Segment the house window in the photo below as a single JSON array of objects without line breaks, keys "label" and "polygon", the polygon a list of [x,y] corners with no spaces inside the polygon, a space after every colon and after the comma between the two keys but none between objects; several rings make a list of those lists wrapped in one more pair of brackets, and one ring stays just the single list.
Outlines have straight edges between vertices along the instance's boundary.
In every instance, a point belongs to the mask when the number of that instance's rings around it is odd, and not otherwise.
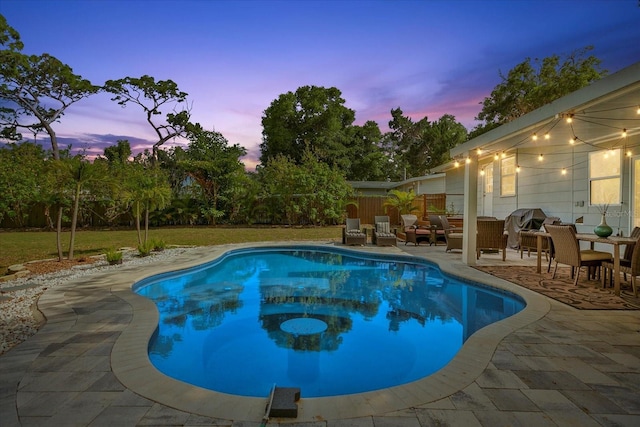
[{"label": "house window", "polygon": [[591,205],[616,204],[621,204],[621,149],[615,149],[613,150],[605,150],[589,153],[589,198]]},{"label": "house window", "polygon": [[501,179],[500,186],[501,196],[514,196],[516,193],[516,163],[515,156],[512,156],[501,159],[501,163],[500,174]]}]

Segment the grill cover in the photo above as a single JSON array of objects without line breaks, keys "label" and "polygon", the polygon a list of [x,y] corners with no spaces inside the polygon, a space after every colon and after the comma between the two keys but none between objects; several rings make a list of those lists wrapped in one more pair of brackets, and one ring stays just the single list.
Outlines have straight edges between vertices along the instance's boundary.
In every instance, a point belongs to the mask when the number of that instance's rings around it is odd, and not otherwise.
[{"label": "grill cover", "polygon": [[540,208],[523,208],[513,211],[506,219],[505,226],[509,234],[507,243],[508,247],[515,249],[519,249],[518,240],[518,234],[520,230],[535,230],[539,229],[547,216]]}]

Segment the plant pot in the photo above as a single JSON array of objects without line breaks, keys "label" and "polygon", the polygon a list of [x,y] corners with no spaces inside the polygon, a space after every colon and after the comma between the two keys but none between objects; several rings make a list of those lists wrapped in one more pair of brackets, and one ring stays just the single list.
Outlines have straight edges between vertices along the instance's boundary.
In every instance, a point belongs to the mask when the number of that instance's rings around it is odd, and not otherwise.
[{"label": "plant pot", "polygon": [[613,230],[606,222],[606,214],[603,214],[602,217],[601,223],[594,228],[594,233],[598,236],[602,238],[606,238],[610,236],[613,232]]}]

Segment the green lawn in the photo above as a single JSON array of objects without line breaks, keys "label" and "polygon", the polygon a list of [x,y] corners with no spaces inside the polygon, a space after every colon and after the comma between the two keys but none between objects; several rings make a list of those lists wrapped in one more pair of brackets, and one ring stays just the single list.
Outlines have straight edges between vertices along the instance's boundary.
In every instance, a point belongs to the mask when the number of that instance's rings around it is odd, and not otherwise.
[{"label": "green lawn", "polygon": [[[262,241],[288,241],[340,239],[342,229],[338,226],[332,227],[246,227],[242,228],[222,227],[157,228],[149,231],[149,239],[162,239],[168,245],[194,245],[199,246]],[[55,232],[30,232],[0,231],[0,275],[4,273],[9,265],[21,263],[26,261],[55,258],[57,254]],[[76,232],[76,242],[74,248],[74,258],[104,253],[108,248],[137,247],[137,234],[135,230],[120,230],[88,231],[84,230]],[[65,231],[62,238],[63,247],[65,254],[68,249],[70,233]]]}]

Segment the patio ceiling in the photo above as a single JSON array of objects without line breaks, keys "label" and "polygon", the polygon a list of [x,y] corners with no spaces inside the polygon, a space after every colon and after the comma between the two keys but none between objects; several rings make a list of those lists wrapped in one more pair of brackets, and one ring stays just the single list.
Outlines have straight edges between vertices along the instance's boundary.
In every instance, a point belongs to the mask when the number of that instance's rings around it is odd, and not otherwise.
[{"label": "patio ceiling", "polygon": [[[582,144],[596,145],[605,148],[613,148],[634,146],[634,154],[639,154],[639,139],[630,137],[640,135],[640,61],[618,72],[510,122],[454,148],[450,152],[452,157],[458,159],[476,154],[478,148],[482,150],[479,156],[480,159],[502,152],[508,152],[520,148],[556,146],[570,146],[570,139],[578,138],[575,142],[576,147]],[[627,131],[627,138],[622,137],[623,128]],[[569,116],[573,117],[571,123],[566,123]],[[537,140],[532,139],[535,132]],[[544,137],[548,132],[549,138]]]}]

